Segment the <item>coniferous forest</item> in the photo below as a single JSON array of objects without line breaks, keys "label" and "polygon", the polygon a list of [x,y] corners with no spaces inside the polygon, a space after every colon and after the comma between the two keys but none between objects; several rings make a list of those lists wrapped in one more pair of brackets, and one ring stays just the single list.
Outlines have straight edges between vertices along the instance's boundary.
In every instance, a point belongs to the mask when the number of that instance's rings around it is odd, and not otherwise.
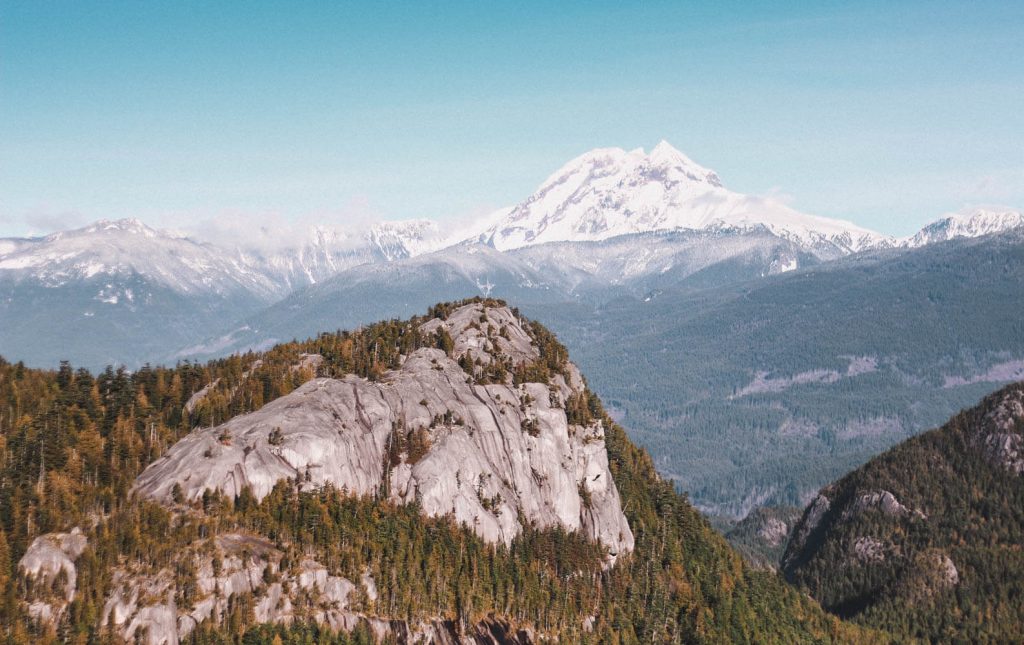
[{"label": "coniferous forest", "polygon": [[[351,576],[369,566],[381,592],[375,601],[361,600],[367,614],[398,620],[426,617],[443,619],[462,629],[489,620],[554,636],[565,642],[871,642],[879,635],[843,623],[769,573],[752,571],[674,487],[656,474],[651,461],[604,412],[595,395],[570,403],[567,413],[580,421],[603,419],[611,468],[637,547],[608,570],[602,568],[603,547],[560,529],[528,529],[508,546],[485,543],[470,530],[446,518],[425,519],[413,505],[401,506],[328,488],[303,492],[283,481],[260,503],[245,492],[235,500],[209,494],[184,512],[128,496],[134,476],[193,428],[216,424],[286,394],[314,376],[353,374],[376,379],[417,346],[433,346],[450,351],[450,338],[418,332],[422,321],[447,315],[455,305],[438,305],[418,319],[385,322],[199,365],[185,362],[172,368],[146,367],[132,373],[110,368],[97,375],[65,364],[55,371],[29,369],[20,364],[0,363],[0,519],[0,574],[3,592],[0,618],[6,642],[117,642],[101,616],[115,565],[173,570],[178,603],[186,606],[195,599],[194,575],[180,554],[231,530],[267,540],[285,553],[284,565],[312,552],[333,571]],[[35,536],[82,526],[89,545],[78,560],[77,594],[57,626],[33,623],[20,600],[31,583],[16,569],[19,560]],[[240,597],[220,624],[202,624],[188,636],[195,643],[368,642],[372,635],[363,627],[331,635],[311,620],[284,626],[254,625],[251,598]],[[567,353],[551,334],[533,322],[528,328],[542,358],[527,366],[492,365],[466,373],[480,381],[503,378],[543,380],[566,367]],[[324,357],[318,365],[303,360],[312,353]]]},{"label": "coniferous forest", "polygon": [[904,639],[914,638],[944,642],[1016,642],[1024,632],[1024,486],[1017,449],[1024,426],[1024,384],[1017,383],[988,396],[979,405],[958,414],[941,427],[905,441],[822,490],[821,496],[829,501],[826,512],[818,512],[825,504],[811,504],[796,531],[799,538],[791,541],[783,562],[786,577],[835,613],[865,625],[884,629]]}]

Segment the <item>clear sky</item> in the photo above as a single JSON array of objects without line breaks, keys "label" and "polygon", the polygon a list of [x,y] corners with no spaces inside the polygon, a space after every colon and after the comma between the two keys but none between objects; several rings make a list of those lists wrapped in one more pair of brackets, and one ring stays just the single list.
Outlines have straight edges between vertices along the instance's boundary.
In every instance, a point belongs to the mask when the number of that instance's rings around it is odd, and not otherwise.
[{"label": "clear sky", "polygon": [[460,218],[517,202],[568,159],[598,146],[650,147],[665,138],[739,192],[782,195],[799,211],[844,218],[892,234],[905,234],[945,212],[983,203],[1024,207],[1024,2],[736,3],[700,2],[470,3],[240,2],[63,2],[0,0],[0,236],[40,232],[101,218],[138,217],[154,225],[186,227],[223,213],[256,218]]}]

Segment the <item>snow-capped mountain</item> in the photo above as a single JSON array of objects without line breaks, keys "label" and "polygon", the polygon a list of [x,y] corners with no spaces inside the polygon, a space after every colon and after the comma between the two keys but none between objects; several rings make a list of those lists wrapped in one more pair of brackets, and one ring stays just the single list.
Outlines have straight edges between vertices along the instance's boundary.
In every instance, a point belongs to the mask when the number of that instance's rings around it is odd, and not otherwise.
[{"label": "snow-capped mountain", "polygon": [[586,153],[571,161],[552,175],[529,197],[502,216],[478,238],[502,251],[555,241],[596,241],[626,234],[666,230],[765,229],[806,249],[843,254],[890,244],[889,238],[850,223],[800,213],[772,199],[744,195],[727,190],[715,172],[702,167],[663,140],[648,154],[641,149],[600,148]]},{"label": "snow-capped mountain", "polygon": [[934,243],[959,238],[970,238],[999,233],[1024,226],[1024,214],[1018,211],[978,208],[947,215],[923,228],[913,236],[902,241],[902,245],[911,248],[915,248]]},{"label": "snow-capped mountain", "polygon": [[131,218],[117,221],[100,221],[88,226],[43,237],[0,239],[0,355],[51,366],[63,359],[93,367],[122,363],[132,366],[163,358],[169,351],[205,337],[209,331],[253,313],[304,287],[311,286],[344,270],[363,264],[385,263],[421,252],[435,242],[437,227],[432,221],[391,222],[349,231],[313,227],[304,237],[267,230],[265,239],[249,234],[244,236],[249,246],[217,245],[174,232],[157,230]]},{"label": "snow-capped mountain", "polygon": [[0,277],[16,280],[30,279],[46,287],[57,287],[77,281],[101,277],[112,279],[141,276],[181,294],[204,293],[223,295],[244,291],[270,300],[277,290],[274,284],[258,270],[219,248],[171,233],[152,228],[133,218],[114,221],[102,220],[83,228],[55,233],[44,237],[4,240],[0,247]]},{"label": "snow-capped mountain", "polygon": [[979,211],[944,217],[911,238],[898,241],[846,222],[803,214],[774,200],[728,191],[714,172],[698,164],[664,141],[649,152],[603,147],[581,155],[553,174],[529,198],[462,227],[423,219],[400,222],[356,223],[341,227],[214,222],[189,234],[155,229],[133,219],[102,222],[38,238],[0,238],[0,355],[48,366],[63,358],[94,367],[198,355],[211,356],[285,337],[412,312],[436,301],[492,292],[522,304],[568,302],[594,307],[617,297],[652,299],[667,289],[717,288],[807,268],[861,251],[888,248],[893,253],[951,238],[984,235],[1022,226],[1021,212]]},{"label": "snow-capped mountain", "polygon": [[424,219],[393,222],[389,221],[379,223],[372,227],[367,235],[367,239],[384,260],[391,261],[411,257],[436,250],[445,244],[439,225],[435,221]]},{"label": "snow-capped mountain", "polygon": [[[433,250],[443,245],[441,233],[436,221],[422,220],[380,222],[368,227],[358,227],[351,230],[321,226],[312,226],[303,239],[283,246],[279,243],[238,247],[233,250],[245,264],[254,266],[277,285],[280,295],[285,295],[296,289],[318,283],[346,269],[362,264],[400,260]],[[269,230],[268,238],[275,234]]]},{"label": "snow-capped mountain", "polygon": [[101,220],[82,228],[54,233],[45,237],[0,239],[0,277],[34,280],[45,286],[54,287],[97,276],[119,277],[140,276],[182,294],[205,293],[222,295],[242,290],[264,300],[276,299],[298,288],[314,284],[343,270],[361,264],[402,259],[436,248],[441,239],[437,224],[428,220],[380,223],[357,232],[314,226],[304,240],[285,246],[219,246],[179,233],[151,228],[135,218],[112,221]]}]

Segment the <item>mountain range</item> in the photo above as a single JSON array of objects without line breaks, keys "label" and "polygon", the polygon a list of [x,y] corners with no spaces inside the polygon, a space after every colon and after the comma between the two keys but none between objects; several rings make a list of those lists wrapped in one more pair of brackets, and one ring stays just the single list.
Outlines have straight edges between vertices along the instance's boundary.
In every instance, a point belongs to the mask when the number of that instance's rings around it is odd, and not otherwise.
[{"label": "mountain range", "polygon": [[[609,241],[631,235],[679,233],[702,238],[685,257],[706,253],[714,260],[736,252],[727,248],[745,235],[768,234],[779,251],[764,265],[765,273],[776,273],[866,250],[900,247],[912,248],[950,239],[992,234],[1018,227],[1024,222],[1020,213],[980,210],[946,216],[904,240],[889,238],[846,222],[802,214],[773,199],[743,195],[726,189],[715,172],[702,167],[663,141],[648,154],[642,150],[596,149],[568,162],[518,205],[498,211],[467,228],[448,230],[429,220],[385,222],[348,231],[315,226],[298,241],[281,242],[268,230],[262,243],[217,245],[193,236],[150,228],[138,220],[100,221],[87,227],[36,238],[0,238],[0,289],[4,289],[4,321],[11,332],[0,339],[0,352],[38,364],[54,364],[58,357],[93,366],[113,362],[136,366],[147,360],[163,359],[183,346],[168,310],[180,305],[203,313],[199,327],[213,331],[300,290],[357,267],[387,263],[441,251],[456,256],[477,244],[502,252],[535,248],[524,260],[538,275],[527,280],[574,293],[580,281],[617,283],[642,272],[671,272],[676,252],[651,252],[639,240],[632,249],[623,239],[615,243],[615,259],[564,258],[556,244]],[[137,351],[130,336],[122,339],[120,353],[101,348],[76,347],[63,337],[58,354],[48,350],[69,326],[96,315],[129,329],[120,318],[144,319],[149,310],[158,311],[172,333],[162,334],[165,351]],[[61,324],[42,324],[30,314],[23,319],[35,330],[36,343],[16,332],[20,323],[7,312],[39,310],[44,316],[57,298],[74,304],[58,312]],[[483,271],[481,289],[486,292],[487,271]],[[547,276],[562,267],[565,275]],[[158,331],[159,320],[148,321]]]},{"label": "mountain range", "polygon": [[570,348],[611,410],[657,458],[658,469],[674,478],[704,512],[737,518],[764,504],[802,505],[823,485],[884,448],[937,423],[991,386],[1024,376],[1021,286],[1022,214],[983,208],[946,216],[906,239],[893,239],[844,222],[802,214],[772,199],[741,195],[724,188],[718,176],[662,141],[650,152],[603,148],[581,155],[551,175],[531,196],[466,228],[449,229],[428,220],[383,223],[346,231],[316,227],[298,241],[266,232],[260,244],[219,245],[179,233],[156,230],[134,220],[105,222],[40,238],[0,240],[0,355],[32,365],[56,366],[61,359],[90,368],[210,359],[378,320],[413,315],[435,302],[479,295],[501,296],[550,326]]}]

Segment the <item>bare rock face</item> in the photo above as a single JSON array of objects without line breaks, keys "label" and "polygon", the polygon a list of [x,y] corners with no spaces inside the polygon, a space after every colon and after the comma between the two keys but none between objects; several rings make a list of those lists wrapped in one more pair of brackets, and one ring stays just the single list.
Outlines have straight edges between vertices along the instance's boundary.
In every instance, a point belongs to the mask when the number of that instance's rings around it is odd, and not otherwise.
[{"label": "bare rock face", "polygon": [[[298,621],[312,620],[338,631],[351,631],[361,624],[368,626],[378,640],[394,639],[406,643],[520,642],[513,638],[489,640],[463,639],[453,626],[440,619],[414,622],[384,620],[373,614],[377,586],[369,572],[364,572],[358,584],[332,572],[313,558],[304,558],[293,566],[281,569],[283,553],[267,540],[253,535],[230,533],[211,538],[210,543],[182,554],[195,573],[190,597],[181,597],[181,584],[169,570],[143,571],[124,566],[115,570],[111,592],[104,607],[102,625],[127,642],[141,642],[147,645],[175,645],[184,640],[204,621],[223,622],[233,600],[247,595],[254,599],[253,616],[256,622],[286,624]],[[501,627],[482,624],[474,628],[479,632]]]},{"label": "bare rock face", "polygon": [[876,538],[870,537],[859,537],[854,541],[852,551],[857,561],[863,564],[877,564],[885,561],[889,547],[886,543]]},{"label": "bare rock face", "polygon": [[768,544],[772,546],[778,546],[788,536],[789,528],[786,523],[777,518],[767,518],[764,524],[758,531],[758,535]]},{"label": "bare rock face", "polygon": [[56,620],[74,598],[76,589],[77,573],[75,561],[87,547],[87,539],[77,527],[68,533],[53,533],[39,536],[31,543],[18,564],[19,572],[28,579],[32,589],[29,613],[35,618],[46,621]]},{"label": "bare rock face", "polygon": [[843,512],[843,519],[847,520],[869,509],[876,509],[887,515],[894,517],[906,517],[911,516],[921,519],[926,519],[926,515],[919,510],[912,510],[899,502],[895,495],[889,491],[881,490],[862,494]]},{"label": "bare rock face", "polygon": [[460,358],[485,364],[496,359],[516,364],[536,360],[540,354],[526,329],[508,308],[470,304],[420,327],[423,333],[448,332],[455,347],[450,356],[440,349],[422,348],[409,355],[401,366],[375,382],[351,375],[341,379],[317,378],[253,413],[234,418],[223,425],[192,432],[142,473],[135,485],[136,493],[170,503],[176,485],[186,501],[199,499],[207,489],[234,496],[247,487],[261,500],[280,480],[291,479],[310,489],[329,484],[357,495],[384,495],[400,504],[419,499],[423,512],[431,516],[451,515],[488,541],[509,543],[522,529],[520,516],[542,528],[559,525],[607,545],[612,561],[619,552],[632,550],[634,541],[609,470],[602,424],[570,425],[565,410],[567,399],[584,391],[583,380],[570,364],[567,378],[556,374],[549,383],[477,385],[458,363]]},{"label": "bare rock face", "polygon": [[981,430],[976,439],[976,443],[989,461],[1019,475],[1024,472],[1024,418],[1024,390],[1017,388],[1005,392],[1002,398],[991,411],[986,414],[981,425]]}]

